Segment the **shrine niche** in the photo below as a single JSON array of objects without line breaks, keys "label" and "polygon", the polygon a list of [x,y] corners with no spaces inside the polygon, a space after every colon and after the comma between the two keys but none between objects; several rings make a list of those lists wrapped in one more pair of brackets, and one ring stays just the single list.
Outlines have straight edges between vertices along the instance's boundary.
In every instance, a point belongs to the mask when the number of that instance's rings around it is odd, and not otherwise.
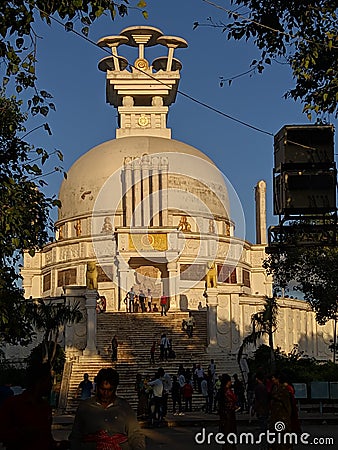
[{"label": "shrine niche", "polygon": [[97,281],[100,282],[111,282],[113,278],[113,270],[112,266],[108,266],[100,267],[102,266],[97,266]]},{"label": "shrine niche", "polygon": [[141,290],[146,293],[150,289],[151,294],[153,298],[159,298],[161,295],[161,288],[162,284],[161,279],[161,271],[157,267],[151,266],[139,266],[135,271],[135,280],[136,284],[135,287],[135,291],[138,292]]},{"label": "shrine niche", "polygon": [[209,227],[208,231],[210,234],[214,234],[216,233],[215,222],[213,219],[209,219]]},{"label": "shrine niche", "polygon": [[181,216],[181,218],[178,225],[177,229],[180,231],[185,232],[191,232],[191,226],[189,222],[188,221],[186,216]]},{"label": "shrine niche", "polygon": [[180,267],[180,278],[181,280],[192,281],[200,281],[204,279],[205,279],[206,269],[206,265],[204,264],[181,264]]},{"label": "shrine niche", "polygon": [[102,225],[101,232],[102,234],[111,233],[112,233],[113,229],[113,226],[110,217],[105,217]]},{"label": "shrine niche", "polygon": [[223,266],[218,265],[217,267],[218,275],[218,282],[223,283],[236,284],[237,282],[236,267],[229,265],[221,265]]},{"label": "shrine niche", "polygon": [[57,286],[59,287],[71,285],[75,285],[76,283],[76,278],[77,272],[76,268],[71,268],[73,269],[69,269],[58,271],[58,275],[57,279],[58,281]]},{"label": "shrine niche", "polygon": [[43,276],[43,292],[45,292],[51,289],[51,274],[50,272]]},{"label": "shrine niche", "polygon": [[82,230],[81,220],[79,218],[74,225],[75,233],[76,233],[76,237],[77,237],[81,236]]}]

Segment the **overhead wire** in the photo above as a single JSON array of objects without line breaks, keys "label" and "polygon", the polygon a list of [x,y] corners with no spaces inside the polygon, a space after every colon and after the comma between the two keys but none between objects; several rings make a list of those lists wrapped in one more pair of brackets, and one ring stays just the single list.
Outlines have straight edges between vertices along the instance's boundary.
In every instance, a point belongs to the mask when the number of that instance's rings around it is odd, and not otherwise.
[{"label": "overhead wire", "polygon": [[[234,117],[202,101],[197,99],[186,93],[178,89],[177,93],[199,105],[204,107],[226,118],[256,131],[270,136],[275,136],[272,132],[267,131],[255,126],[248,123],[240,119]],[[71,32],[104,51],[114,58],[119,59],[119,56],[114,55],[108,50],[100,46],[94,41],[83,34],[72,28],[66,31]],[[165,83],[153,76],[152,74],[148,73],[128,62],[129,67],[137,70],[141,73],[147,76],[153,80],[167,87],[171,87]],[[35,5],[34,4],[34,8],[44,15],[48,17],[63,27],[66,25],[61,21],[53,16],[47,13],[40,8]]]}]

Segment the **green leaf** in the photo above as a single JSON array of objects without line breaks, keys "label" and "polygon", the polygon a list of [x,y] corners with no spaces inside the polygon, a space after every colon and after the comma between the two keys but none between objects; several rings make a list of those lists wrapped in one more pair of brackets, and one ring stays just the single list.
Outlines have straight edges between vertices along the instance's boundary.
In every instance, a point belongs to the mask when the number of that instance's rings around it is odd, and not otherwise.
[{"label": "green leaf", "polygon": [[49,108],[48,106],[44,106],[40,108],[40,112],[43,116],[47,116],[49,112]]},{"label": "green leaf", "polygon": [[148,19],[149,16],[147,11],[143,10],[142,13],[143,17],[146,19]]},{"label": "green leaf", "polygon": [[95,17],[98,18],[104,13],[104,8],[100,6],[98,6],[97,10],[95,12]]},{"label": "green leaf", "polygon": [[141,0],[137,3],[137,7],[141,8],[145,8],[147,5],[146,1],[142,0]]},{"label": "green leaf", "polygon": [[69,21],[65,24],[65,31],[69,32],[72,31],[73,31],[73,22]]},{"label": "green leaf", "polygon": [[44,125],[44,129],[49,133],[47,134],[52,135],[52,132],[50,128],[48,123],[45,123]]},{"label": "green leaf", "polygon": [[81,18],[81,22],[86,25],[91,25],[91,21],[89,17],[87,16],[85,16]]},{"label": "green leaf", "polygon": [[64,157],[63,159],[63,154],[60,150],[56,150],[57,157],[58,157],[60,161],[63,161]]},{"label": "green leaf", "polygon": [[88,27],[83,27],[81,30],[82,34],[86,36],[88,36],[89,31],[89,27],[87,26]]},{"label": "green leaf", "polygon": [[19,248],[20,242],[18,238],[16,237],[14,238],[12,238],[12,243],[15,248]]},{"label": "green leaf", "polygon": [[16,46],[20,49],[24,43],[24,39],[20,37],[21,38],[17,38],[16,41]]},{"label": "green leaf", "polygon": [[53,96],[51,94],[44,90],[42,90],[41,89],[40,94],[43,98],[53,98]]},{"label": "green leaf", "polygon": [[52,201],[53,206],[57,206],[59,208],[63,207],[62,206],[62,204],[60,200],[58,199],[56,199]]}]

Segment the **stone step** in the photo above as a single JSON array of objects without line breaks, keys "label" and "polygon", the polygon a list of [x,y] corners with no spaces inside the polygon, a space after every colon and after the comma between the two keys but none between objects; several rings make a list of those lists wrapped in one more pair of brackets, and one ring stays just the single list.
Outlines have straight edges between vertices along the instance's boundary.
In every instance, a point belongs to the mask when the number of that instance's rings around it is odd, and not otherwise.
[{"label": "stone step", "polygon": [[[66,413],[74,413],[79,401],[73,398],[84,373],[88,373],[92,382],[100,369],[106,367],[113,367],[117,369],[120,375],[120,383],[117,394],[127,399],[133,408],[137,409],[137,395],[134,389],[136,374],[141,373],[144,377],[152,378],[158,367],[162,366],[171,376],[177,373],[179,364],[191,368],[194,363],[201,363],[202,367],[206,370],[211,358],[215,359],[218,374],[228,372],[232,375],[238,367],[234,357],[224,352],[217,352],[212,355],[207,353],[207,316],[205,311],[193,312],[196,322],[193,339],[189,339],[181,328],[182,320],[188,318],[188,312],[169,312],[167,316],[162,317],[157,313],[114,313],[108,312],[97,315],[97,347],[100,354],[89,357],[81,356],[73,363],[68,385]],[[173,341],[173,348],[176,354],[176,358],[161,362],[159,358],[159,348],[155,355],[156,366],[150,365],[150,348],[154,340],[158,342],[162,333],[166,333],[167,337]],[[111,364],[111,339],[116,333],[119,343],[118,354],[118,362]],[[193,409],[198,410],[204,404],[204,400],[200,393],[195,392],[193,396]],[[172,401],[169,397],[169,406]]]}]

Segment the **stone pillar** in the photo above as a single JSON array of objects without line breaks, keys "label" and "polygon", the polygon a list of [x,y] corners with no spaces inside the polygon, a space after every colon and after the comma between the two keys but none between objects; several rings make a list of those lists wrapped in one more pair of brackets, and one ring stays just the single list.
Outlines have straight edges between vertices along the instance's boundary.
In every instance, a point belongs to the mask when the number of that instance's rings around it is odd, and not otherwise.
[{"label": "stone pillar", "polygon": [[170,299],[170,306],[172,310],[176,310],[179,309],[178,289],[177,288],[178,266],[177,261],[170,261],[172,262],[168,262],[167,267],[169,278],[168,283],[169,281],[169,290],[168,295]]},{"label": "stone pillar", "polygon": [[142,204],[142,226],[146,227],[150,227],[150,183],[149,158],[147,154],[141,159],[143,160],[142,167],[142,189],[143,193]]},{"label": "stone pillar", "polygon": [[122,311],[126,311],[126,306],[124,302],[124,300],[128,291],[131,286],[129,286],[129,279],[130,269],[124,258],[119,255],[116,258],[118,263],[117,272],[118,290],[119,307],[118,309]]},{"label": "stone pillar", "polygon": [[86,340],[87,326],[87,315],[85,293],[87,289],[83,286],[66,286],[64,289],[64,295],[65,295],[67,304],[73,306],[77,303],[83,316],[82,320],[78,323],[70,324],[66,324],[65,329],[65,346],[66,360],[71,361],[81,356],[83,351],[86,346],[87,338]]},{"label": "stone pillar", "polygon": [[161,181],[160,202],[160,206],[161,216],[162,220],[160,224],[162,226],[168,226],[168,158],[162,156],[161,161],[161,168],[160,166],[161,174]]},{"label": "stone pillar", "polygon": [[256,244],[267,244],[266,229],[266,183],[263,179],[256,184],[255,190],[256,214]]},{"label": "stone pillar", "polygon": [[83,355],[89,356],[97,354],[96,339],[96,305],[98,294],[96,290],[86,290],[85,295],[86,300],[87,320],[87,340],[86,347],[83,352]]},{"label": "stone pillar", "polygon": [[133,225],[137,227],[141,226],[142,217],[141,198],[141,159],[137,158],[134,162],[133,167],[133,172],[134,178],[133,182],[134,194],[134,199],[135,201],[133,213]]},{"label": "stone pillar", "polygon": [[208,348],[214,348],[218,346],[217,337],[217,317],[218,295],[218,288],[208,288],[207,290],[208,320]]},{"label": "stone pillar", "polygon": [[159,193],[159,171],[157,158],[154,158],[152,170],[152,214],[153,212],[152,225],[155,226],[159,226]]},{"label": "stone pillar", "polygon": [[125,193],[125,213],[126,221],[125,225],[128,227],[132,226],[131,225],[132,209],[132,175],[131,164],[126,164],[124,168]]}]

